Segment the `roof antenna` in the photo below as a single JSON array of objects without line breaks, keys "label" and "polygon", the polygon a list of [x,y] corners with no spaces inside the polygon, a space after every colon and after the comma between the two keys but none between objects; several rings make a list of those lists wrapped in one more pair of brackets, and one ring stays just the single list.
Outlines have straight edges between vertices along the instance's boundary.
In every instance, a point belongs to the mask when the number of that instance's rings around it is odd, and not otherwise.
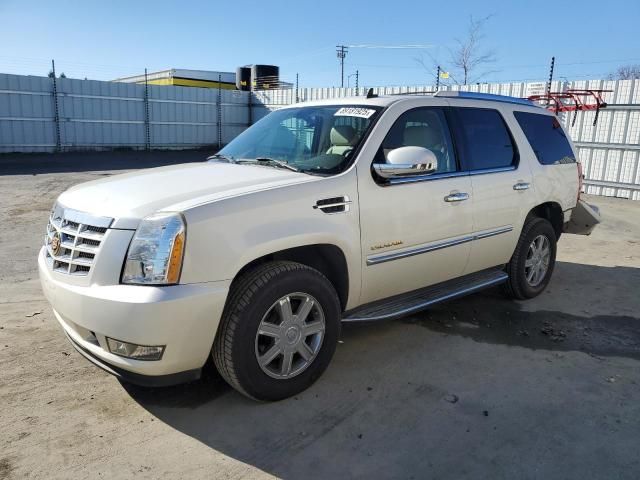
[{"label": "roof antenna", "polygon": [[378,95],[374,94],[374,90],[373,88],[369,88],[366,97],[367,99],[374,98],[378,97]]}]

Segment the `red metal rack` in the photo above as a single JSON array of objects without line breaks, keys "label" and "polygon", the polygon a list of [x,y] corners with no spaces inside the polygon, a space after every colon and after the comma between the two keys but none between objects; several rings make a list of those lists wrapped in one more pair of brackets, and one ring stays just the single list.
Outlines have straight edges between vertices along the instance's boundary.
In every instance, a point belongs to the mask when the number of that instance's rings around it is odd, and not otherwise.
[{"label": "red metal rack", "polygon": [[557,114],[560,112],[574,112],[572,123],[572,127],[575,123],[578,111],[596,111],[593,124],[595,126],[598,119],[600,109],[606,108],[607,104],[602,98],[602,94],[613,90],[593,89],[569,89],[563,92],[551,92],[543,94],[528,96],[529,100],[543,105],[548,109]]}]

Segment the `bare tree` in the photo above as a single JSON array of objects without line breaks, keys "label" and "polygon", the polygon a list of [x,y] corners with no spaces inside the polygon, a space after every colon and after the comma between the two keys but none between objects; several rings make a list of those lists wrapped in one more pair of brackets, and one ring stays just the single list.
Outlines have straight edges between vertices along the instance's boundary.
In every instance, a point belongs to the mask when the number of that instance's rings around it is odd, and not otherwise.
[{"label": "bare tree", "polygon": [[[433,72],[434,78],[437,73],[439,67],[442,71],[446,71],[449,68],[446,68],[446,64],[442,62],[435,56],[427,52],[429,60],[425,59],[424,55],[413,57],[413,60],[419,64],[424,70],[430,74]],[[451,79],[455,81],[452,75]]]},{"label": "bare tree", "polygon": [[467,33],[465,38],[461,39],[456,39],[458,46],[450,52],[453,66],[454,66],[462,71],[463,84],[472,83],[478,81],[484,76],[493,72],[485,71],[477,75],[476,72],[479,68],[496,61],[496,57],[495,52],[483,49],[482,44],[484,37],[483,30],[492,15],[476,20],[471,15],[469,22]]},{"label": "bare tree", "polygon": [[608,75],[608,80],[621,80],[640,79],[640,67],[639,63],[634,65],[619,66],[616,71]]}]

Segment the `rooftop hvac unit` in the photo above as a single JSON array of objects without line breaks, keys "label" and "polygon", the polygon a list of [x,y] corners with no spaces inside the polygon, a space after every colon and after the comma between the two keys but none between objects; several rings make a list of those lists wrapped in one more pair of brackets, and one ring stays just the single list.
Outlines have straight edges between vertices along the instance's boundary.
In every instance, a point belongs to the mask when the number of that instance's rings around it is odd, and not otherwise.
[{"label": "rooftop hvac unit", "polygon": [[279,78],[279,67],[271,65],[251,65],[251,76],[252,88],[255,90],[260,90],[275,89],[279,88],[280,83]]},{"label": "rooftop hvac unit", "polygon": [[252,71],[251,67],[246,66],[242,67],[238,67],[236,70],[236,86],[238,90],[247,91],[251,90],[251,77]]}]

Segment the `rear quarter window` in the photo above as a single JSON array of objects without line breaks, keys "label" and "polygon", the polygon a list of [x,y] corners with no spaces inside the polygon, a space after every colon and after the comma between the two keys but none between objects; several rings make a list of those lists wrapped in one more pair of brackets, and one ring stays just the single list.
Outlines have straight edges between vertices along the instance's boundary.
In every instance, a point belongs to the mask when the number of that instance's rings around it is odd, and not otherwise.
[{"label": "rear quarter window", "polygon": [[522,129],[540,164],[547,165],[570,163],[576,162],[575,156],[572,150],[568,139],[558,120],[555,116],[515,111],[514,115],[518,123]]}]

